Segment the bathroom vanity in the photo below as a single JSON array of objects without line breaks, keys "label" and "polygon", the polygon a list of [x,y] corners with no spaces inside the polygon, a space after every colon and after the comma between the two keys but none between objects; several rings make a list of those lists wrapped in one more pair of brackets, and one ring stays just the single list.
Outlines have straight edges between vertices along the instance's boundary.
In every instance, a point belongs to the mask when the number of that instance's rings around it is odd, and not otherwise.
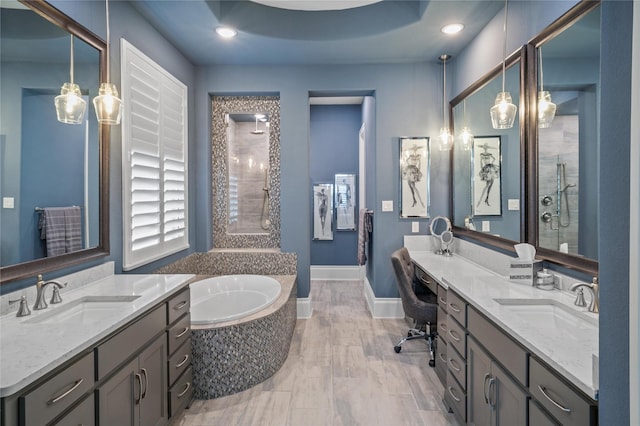
[{"label": "bathroom vanity", "polygon": [[191,399],[192,391],[189,300],[188,284],[193,275],[112,275],[62,294],[63,302],[20,318],[11,313],[0,318],[2,352],[0,366],[1,422],[2,426],[58,424],[111,425],[166,424],[180,413]]},{"label": "bathroom vanity", "polygon": [[445,387],[444,402],[463,423],[479,425],[507,424],[532,425],[597,425],[597,395],[598,316],[573,305],[574,296],[557,290],[545,291],[529,286],[519,285],[460,256],[444,257],[428,251],[409,250],[416,267],[416,277],[436,290],[439,305],[437,330],[438,336],[436,372]]}]

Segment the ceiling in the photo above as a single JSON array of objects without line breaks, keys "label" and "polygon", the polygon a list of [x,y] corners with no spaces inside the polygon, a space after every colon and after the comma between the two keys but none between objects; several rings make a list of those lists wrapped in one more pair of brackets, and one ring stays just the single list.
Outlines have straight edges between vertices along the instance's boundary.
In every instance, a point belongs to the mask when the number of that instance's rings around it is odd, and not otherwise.
[{"label": "ceiling", "polygon": [[[291,64],[299,65],[340,64],[405,63],[428,61],[436,62],[440,54],[447,53],[456,56],[503,7],[504,1],[478,0],[383,0],[378,2],[360,1],[365,6],[357,6],[359,0],[261,0],[257,2],[242,0],[209,1],[201,0],[135,0],[130,3],[166,38],[171,42],[195,65],[232,64],[270,65]],[[229,40],[220,38],[215,32],[215,27],[228,24],[238,30],[238,36]],[[442,25],[461,21],[465,26],[463,32],[454,36],[448,36],[440,32]],[[263,4],[283,3],[274,7]]]}]

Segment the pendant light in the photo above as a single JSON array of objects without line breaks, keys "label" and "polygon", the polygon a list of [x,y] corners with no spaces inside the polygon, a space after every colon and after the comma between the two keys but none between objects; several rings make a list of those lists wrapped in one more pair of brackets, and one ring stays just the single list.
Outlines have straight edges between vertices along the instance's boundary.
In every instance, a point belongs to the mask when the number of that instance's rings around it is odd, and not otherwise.
[{"label": "pendant light", "polygon": [[539,54],[540,74],[540,90],[538,93],[538,128],[546,128],[550,127],[556,112],[556,104],[552,102],[550,92],[544,90],[543,78],[542,49],[540,46],[538,49]]},{"label": "pendant light", "polygon": [[463,100],[463,127],[461,132],[459,135],[459,139],[461,144],[464,151],[470,151],[473,145],[474,137],[467,125],[466,114],[466,100]]},{"label": "pendant light", "polygon": [[512,102],[512,98],[509,92],[505,92],[506,59],[507,31],[508,0],[505,0],[503,34],[503,52],[502,75],[502,92],[498,93],[496,97],[495,104],[490,110],[490,113],[493,129],[508,129],[513,127],[515,119],[517,108]]},{"label": "pendant light", "polygon": [[86,102],[82,97],[80,90],[79,85],[74,83],[74,52],[73,45],[74,37],[72,33],[70,44],[70,82],[64,83],[61,89],[60,95],[56,96],[55,101],[56,112],[58,121],[68,124],[81,124],[84,118],[84,114],[86,109]]},{"label": "pendant light", "polygon": [[122,102],[118,95],[118,91],[115,85],[110,83],[110,66],[109,61],[110,36],[109,15],[109,5],[108,0],[105,0],[106,16],[106,82],[100,83],[99,94],[93,100],[97,118],[100,124],[116,125],[120,123],[122,112]]},{"label": "pendant light", "polygon": [[446,61],[452,57],[447,54],[442,54],[439,58],[443,63],[443,126],[440,130],[439,136],[438,138],[440,151],[448,151],[452,149],[454,138],[450,131],[449,127],[447,123],[446,104]]}]

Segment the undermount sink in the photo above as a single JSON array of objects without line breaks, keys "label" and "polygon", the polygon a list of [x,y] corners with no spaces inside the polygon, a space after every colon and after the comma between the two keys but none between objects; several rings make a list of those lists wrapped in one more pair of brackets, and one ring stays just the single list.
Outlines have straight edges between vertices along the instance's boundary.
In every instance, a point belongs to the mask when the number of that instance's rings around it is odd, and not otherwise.
[{"label": "undermount sink", "polygon": [[527,322],[540,328],[553,328],[561,326],[598,327],[597,319],[578,311],[555,300],[551,299],[493,299],[505,309],[518,315],[518,317]]},{"label": "undermount sink", "polygon": [[28,324],[47,323],[55,324],[68,323],[86,323],[99,321],[107,316],[114,311],[121,309],[125,305],[141,297],[136,295],[134,296],[87,296],[67,303],[60,306],[49,306],[50,311],[38,315],[24,322]]}]

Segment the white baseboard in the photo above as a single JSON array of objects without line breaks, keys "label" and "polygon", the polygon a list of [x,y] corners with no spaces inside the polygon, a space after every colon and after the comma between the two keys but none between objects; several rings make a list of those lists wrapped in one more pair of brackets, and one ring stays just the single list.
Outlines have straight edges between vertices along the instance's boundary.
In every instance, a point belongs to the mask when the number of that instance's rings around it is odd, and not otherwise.
[{"label": "white baseboard", "polygon": [[365,298],[370,312],[373,318],[401,319],[405,317],[400,298],[376,298],[374,293],[368,280],[365,275],[364,280],[364,288]]},{"label": "white baseboard", "polygon": [[310,298],[297,298],[297,319],[306,319],[311,318],[312,314],[312,306]]},{"label": "white baseboard", "polygon": [[328,265],[324,266],[311,266],[310,267],[310,280],[361,280],[361,266],[334,266]]}]

